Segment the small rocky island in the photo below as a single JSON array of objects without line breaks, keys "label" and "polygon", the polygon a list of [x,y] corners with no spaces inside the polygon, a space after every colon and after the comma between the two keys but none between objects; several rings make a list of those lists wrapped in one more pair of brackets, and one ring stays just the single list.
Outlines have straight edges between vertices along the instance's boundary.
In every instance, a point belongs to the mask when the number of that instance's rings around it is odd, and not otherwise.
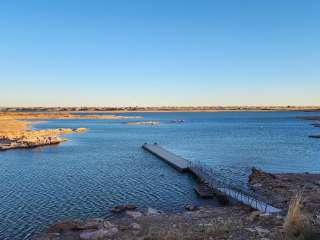
[{"label": "small rocky island", "polygon": [[20,148],[31,148],[48,145],[58,144],[67,140],[58,136],[62,134],[77,133],[83,132],[87,130],[86,128],[78,128],[74,129],[66,128],[60,128],[58,129],[35,130],[27,130],[20,134],[14,135],[4,135],[0,136],[0,150],[6,150]]}]

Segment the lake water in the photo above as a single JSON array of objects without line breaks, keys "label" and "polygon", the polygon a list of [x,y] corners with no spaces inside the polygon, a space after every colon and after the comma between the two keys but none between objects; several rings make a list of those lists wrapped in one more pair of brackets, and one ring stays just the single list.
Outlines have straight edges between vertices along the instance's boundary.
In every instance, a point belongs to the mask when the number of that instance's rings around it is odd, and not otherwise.
[{"label": "lake water", "polygon": [[[205,163],[209,166],[242,181],[245,176],[237,173],[254,166],[273,172],[320,172],[320,140],[308,138],[310,134],[319,134],[320,129],[312,127],[310,122],[296,119],[295,116],[313,114],[298,112],[229,112],[224,113],[125,113],[120,115],[144,116],[144,120],[159,120],[161,125],[131,125],[120,123],[127,120],[90,119],[72,120],[54,120],[34,125],[37,129],[65,127],[69,128],[84,127],[89,129],[86,133],[66,135],[69,141],[59,145],[32,149],[13,150],[0,153],[0,240],[30,239],[31,235],[44,229],[49,224],[61,219],[72,218],[109,217],[112,206],[124,203],[133,203],[141,208],[152,207],[166,211],[181,211],[186,203],[199,203],[193,189],[194,181],[190,176],[180,174],[158,159],[142,149],[141,145],[145,142],[156,142],[162,146],[190,160]],[[184,123],[171,123],[178,119],[183,119]]]}]

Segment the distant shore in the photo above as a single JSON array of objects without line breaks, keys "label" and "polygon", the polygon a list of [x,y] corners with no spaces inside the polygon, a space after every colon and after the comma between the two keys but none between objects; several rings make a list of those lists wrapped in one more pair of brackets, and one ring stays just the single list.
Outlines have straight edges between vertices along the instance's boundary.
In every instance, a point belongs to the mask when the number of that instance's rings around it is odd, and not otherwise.
[{"label": "distant shore", "polygon": [[136,107],[4,107],[0,108],[0,112],[64,112],[228,112],[233,111],[237,112],[241,111],[320,111],[320,106],[183,106],[185,107],[177,106],[147,107],[141,107]]}]

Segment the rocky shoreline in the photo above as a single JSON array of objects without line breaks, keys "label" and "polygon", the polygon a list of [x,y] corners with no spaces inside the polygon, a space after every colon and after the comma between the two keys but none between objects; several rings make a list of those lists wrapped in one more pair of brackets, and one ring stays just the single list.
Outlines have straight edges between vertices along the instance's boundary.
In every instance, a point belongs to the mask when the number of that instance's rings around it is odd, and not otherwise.
[{"label": "rocky shoreline", "polygon": [[149,240],[186,239],[194,240],[199,239],[235,239],[239,240],[276,239],[283,220],[283,216],[276,216],[254,212],[241,206],[235,206],[233,207],[219,207],[215,208],[201,207],[196,211],[187,211],[175,214],[159,213],[148,214],[148,212],[141,213],[137,216],[127,215],[121,218],[107,219],[99,218],[85,220],[87,221],[73,220],[59,222],[51,226],[45,234],[39,235],[34,239],[41,240],[76,240],[118,239],[120,240],[139,239]]},{"label": "rocky shoreline", "polygon": [[[35,240],[83,240],[106,239],[127,240],[125,239],[148,240],[186,239],[195,240],[199,239],[209,240],[218,239],[247,240],[314,239],[320,239],[320,174],[273,174],[264,172],[253,168],[250,176],[249,183],[253,191],[269,198],[274,205],[284,210],[281,213],[269,214],[256,211],[240,204],[226,207],[186,206],[186,211],[178,213],[166,213],[150,208],[144,211],[137,210],[135,206],[131,204],[114,207],[115,216],[108,219],[99,218],[85,220],[87,221],[74,220],[61,221],[49,227],[45,233],[35,236]],[[310,234],[308,239],[300,232],[287,238],[288,236],[284,225],[288,218],[286,216],[290,201],[295,195],[295,194],[303,191],[303,200],[301,206],[301,210],[310,217]],[[119,218],[118,214],[122,214]]]},{"label": "rocky shoreline", "polygon": [[4,135],[6,136],[0,136],[0,150],[7,150],[21,148],[33,148],[47,145],[51,145],[58,144],[67,140],[57,136],[63,134],[74,133],[78,133],[86,131],[88,129],[82,128],[71,129],[67,128],[62,128],[60,129],[54,129],[27,131],[22,135],[16,136]]},{"label": "rocky shoreline", "polygon": [[22,148],[32,148],[49,145],[58,144],[67,140],[59,136],[62,134],[86,132],[86,128],[78,128],[74,129],[66,128],[51,129],[39,130],[32,130],[28,128],[31,124],[36,122],[26,121],[29,119],[94,119],[112,119],[135,118],[139,117],[130,117],[114,115],[84,115],[59,112],[58,113],[36,112],[0,112],[0,150],[8,150]]},{"label": "rocky shoreline", "polygon": [[286,211],[288,209],[290,201],[297,193],[303,193],[302,210],[312,215],[315,219],[318,218],[320,225],[320,174],[302,173],[285,173],[275,174],[269,173],[253,168],[251,174],[249,178],[249,183],[253,191],[258,194],[270,200],[273,205]]}]

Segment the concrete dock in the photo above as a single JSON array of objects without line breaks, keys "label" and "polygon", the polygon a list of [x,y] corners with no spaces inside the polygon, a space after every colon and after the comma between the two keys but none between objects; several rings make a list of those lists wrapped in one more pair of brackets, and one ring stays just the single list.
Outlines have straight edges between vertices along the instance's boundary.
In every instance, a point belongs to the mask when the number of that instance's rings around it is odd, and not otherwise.
[{"label": "concrete dock", "polygon": [[164,149],[157,144],[149,144],[145,143],[142,147],[154,155],[158,157],[174,168],[180,172],[184,172],[189,170],[190,165],[190,161],[187,160],[168,151]]}]

